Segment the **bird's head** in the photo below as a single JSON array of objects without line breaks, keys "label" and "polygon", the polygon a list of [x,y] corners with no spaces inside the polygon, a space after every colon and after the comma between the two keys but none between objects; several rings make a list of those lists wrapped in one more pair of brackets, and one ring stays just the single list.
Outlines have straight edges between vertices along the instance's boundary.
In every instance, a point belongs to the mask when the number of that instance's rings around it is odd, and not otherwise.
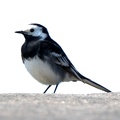
[{"label": "bird's head", "polygon": [[24,35],[25,39],[27,40],[35,38],[37,38],[41,40],[45,40],[45,39],[50,37],[48,32],[47,28],[39,24],[34,23],[30,24],[31,26],[32,27],[26,30],[17,31],[14,33],[19,33]]}]

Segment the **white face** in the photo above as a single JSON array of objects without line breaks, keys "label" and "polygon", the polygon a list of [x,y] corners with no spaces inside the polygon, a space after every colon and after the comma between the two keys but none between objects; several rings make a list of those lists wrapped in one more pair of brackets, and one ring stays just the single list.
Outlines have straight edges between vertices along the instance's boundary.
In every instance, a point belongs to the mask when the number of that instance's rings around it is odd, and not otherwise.
[{"label": "white face", "polygon": [[31,35],[36,37],[40,37],[42,41],[43,40],[47,37],[47,33],[43,33],[42,31],[42,27],[39,27],[35,25],[29,25],[32,26],[30,29],[25,30],[25,33],[26,31],[28,35]]}]

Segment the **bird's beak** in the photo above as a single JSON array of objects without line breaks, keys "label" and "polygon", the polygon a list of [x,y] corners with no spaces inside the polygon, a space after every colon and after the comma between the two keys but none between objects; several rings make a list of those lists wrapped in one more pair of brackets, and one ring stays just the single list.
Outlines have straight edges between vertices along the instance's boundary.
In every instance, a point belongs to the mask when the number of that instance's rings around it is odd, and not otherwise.
[{"label": "bird's beak", "polygon": [[23,31],[15,31],[15,33],[18,33],[23,34]]},{"label": "bird's beak", "polygon": [[15,31],[15,33],[23,34],[23,35],[27,33],[24,31]]}]

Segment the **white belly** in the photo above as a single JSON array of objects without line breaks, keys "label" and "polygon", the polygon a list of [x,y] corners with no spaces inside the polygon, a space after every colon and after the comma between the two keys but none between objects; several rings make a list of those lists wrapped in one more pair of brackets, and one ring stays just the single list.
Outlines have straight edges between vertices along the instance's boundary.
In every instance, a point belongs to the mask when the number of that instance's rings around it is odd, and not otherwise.
[{"label": "white belly", "polygon": [[24,62],[25,66],[27,70],[32,76],[34,78],[38,81],[43,84],[50,85],[54,85],[60,82],[60,78],[59,75],[55,74],[54,71],[51,70],[50,67],[47,62],[44,62],[37,57],[32,58],[34,59],[26,60]]}]

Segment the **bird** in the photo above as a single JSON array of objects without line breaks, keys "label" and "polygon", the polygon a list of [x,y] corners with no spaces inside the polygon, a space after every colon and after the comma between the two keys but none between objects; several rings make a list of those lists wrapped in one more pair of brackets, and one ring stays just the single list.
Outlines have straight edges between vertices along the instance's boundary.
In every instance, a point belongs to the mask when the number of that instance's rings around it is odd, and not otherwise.
[{"label": "bird", "polygon": [[48,86],[43,93],[46,93],[49,88],[53,85],[55,85],[54,93],[55,93],[57,89],[59,84],[62,82],[76,81],[80,81],[96,88],[101,90],[105,92],[111,92],[110,90],[95,82],[79,73],[77,69],[74,66],[65,53],[62,48],[57,42],[52,39],[46,27],[40,24],[36,23],[31,23],[29,28],[25,30],[15,31],[15,33],[18,33],[23,35],[25,39],[25,41],[21,48],[21,55],[23,63],[28,72],[30,73],[32,77],[42,84],[47,85],[49,85]]}]

